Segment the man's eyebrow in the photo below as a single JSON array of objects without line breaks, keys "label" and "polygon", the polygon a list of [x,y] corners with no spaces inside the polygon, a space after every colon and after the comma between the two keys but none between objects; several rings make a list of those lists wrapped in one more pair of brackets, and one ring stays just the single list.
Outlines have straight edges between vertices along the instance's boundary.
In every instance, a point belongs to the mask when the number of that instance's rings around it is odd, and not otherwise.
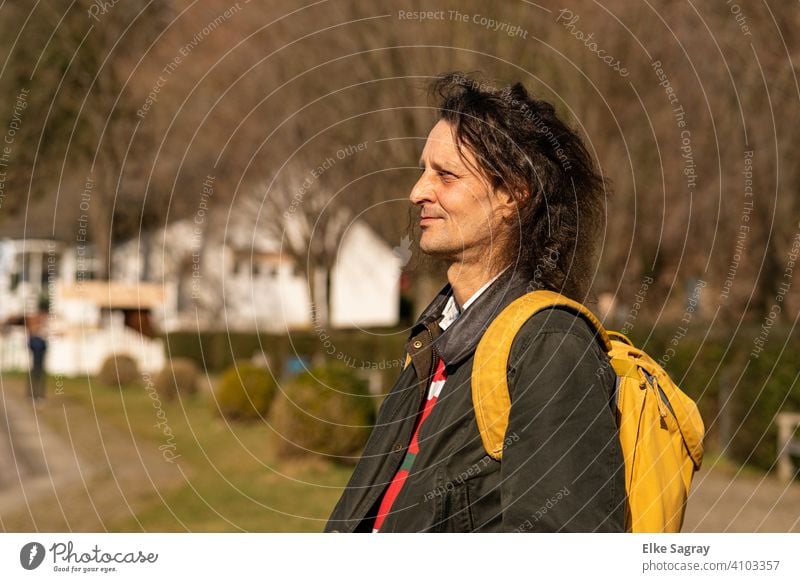
[{"label": "man's eyebrow", "polygon": [[[435,161],[431,161],[431,167],[437,170],[442,170],[446,168],[443,165],[439,163],[434,160]],[[426,166],[424,161],[421,157],[418,162],[419,167],[423,170]]]}]

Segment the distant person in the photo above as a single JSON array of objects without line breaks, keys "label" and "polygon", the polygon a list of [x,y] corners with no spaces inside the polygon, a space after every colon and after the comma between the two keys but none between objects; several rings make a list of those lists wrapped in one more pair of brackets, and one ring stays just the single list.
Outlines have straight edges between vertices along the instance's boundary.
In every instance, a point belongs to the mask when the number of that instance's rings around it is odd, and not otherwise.
[{"label": "distant person", "polygon": [[501,461],[487,455],[482,443],[471,396],[471,378],[476,346],[490,322],[513,300],[535,289],[548,289],[584,303],[591,283],[605,193],[605,182],[578,134],[562,121],[551,104],[531,97],[521,83],[498,89],[457,72],[439,76],[432,87],[438,99],[438,120],[427,137],[420,161],[420,175],[409,196],[420,215],[420,250],[447,263],[448,282],[412,326],[405,348],[411,360],[383,402],[376,425],[349,482],[324,529],[329,532],[557,532],[625,532],[626,497],[623,461],[613,399],[616,375],[592,328],[583,318],[561,309],[543,311],[530,318],[516,335],[508,361],[511,402],[506,442]]},{"label": "distant person", "polygon": [[29,376],[30,380],[30,395],[35,405],[40,405],[45,397],[46,384],[45,358],[47,347],[47,341],[44,335],[41,315],[38,314],[29,320],[28,329],[28,347],[31,353],[31,364]]}]

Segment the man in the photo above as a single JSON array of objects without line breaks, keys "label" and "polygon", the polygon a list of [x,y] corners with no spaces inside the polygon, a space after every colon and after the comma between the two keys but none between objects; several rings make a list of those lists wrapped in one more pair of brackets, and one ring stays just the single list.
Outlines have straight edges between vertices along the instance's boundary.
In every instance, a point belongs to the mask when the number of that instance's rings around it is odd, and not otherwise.
[{"label": "man", "polygon": [[29,394],[37,407],[40,407],[45,397],[46,381],[45,362],[45,358],[47,347],[47,343],[43,329],[42,318],[42,314],[37,314],[25,320],[28,327],[28,347],[31,354],[31,365],[29,375]]},{"label": "man", "polygon": [[329,519],[325,531],[368,532],[624,531],[625,507],[624,468],[615,420],[613,394],[616,377],[590,326],[579,317],[562,310],[548,310],[531,317],[513,341],[508,372],[511,405],[502,461],[495,461],[482,447],[471,398],[470,381],[475,348],[487,326],[512,300],[536,288],[553,289],[581,302],[586,299],[603,205],[604,183],[579,137],[558,118],[551,104],[531,98],[519,83],[499,91],[457,72],[440,76],[432,87],[439,100],[439,120],[429,134],[420,159],[421,174],[409,197],[419,212],[421,251],[446,261],[448,282],[413,326],[406,348],[411,360],[382,404],[378,420],[345,491]]}]

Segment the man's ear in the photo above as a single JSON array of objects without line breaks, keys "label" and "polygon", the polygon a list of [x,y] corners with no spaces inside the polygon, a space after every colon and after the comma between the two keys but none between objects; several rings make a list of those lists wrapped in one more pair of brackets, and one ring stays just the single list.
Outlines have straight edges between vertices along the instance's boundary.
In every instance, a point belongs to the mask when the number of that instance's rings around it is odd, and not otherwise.
[{"label": "man's ear", "polygon": [[525,197],[519,195],[515,196],[510,190],[503,186],[499,186],[494,189],[497,209],[501,214],[504,219],[516,219],[518,212],[517,206],[519,201],[517,200]]}]

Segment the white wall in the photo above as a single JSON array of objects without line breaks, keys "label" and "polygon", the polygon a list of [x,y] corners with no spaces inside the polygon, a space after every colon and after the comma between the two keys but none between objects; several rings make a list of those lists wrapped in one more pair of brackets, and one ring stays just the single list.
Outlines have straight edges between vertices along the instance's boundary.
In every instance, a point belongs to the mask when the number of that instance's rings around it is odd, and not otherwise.
[{"label": "white wall", "polygon": [[345,235],[332,277],[331,320],[332,327],[354,327],[389,326],[397,324],[400,297],[399,284],[401,269],[401,261],[386,244],[368,227],[360,223],[353,223]]}]

